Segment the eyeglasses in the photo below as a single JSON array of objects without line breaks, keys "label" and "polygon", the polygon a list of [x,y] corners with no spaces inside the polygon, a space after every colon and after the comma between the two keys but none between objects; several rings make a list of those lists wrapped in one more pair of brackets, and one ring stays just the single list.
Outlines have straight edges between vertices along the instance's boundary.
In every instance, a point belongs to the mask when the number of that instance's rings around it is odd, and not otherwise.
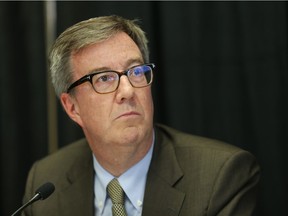
[{"label": "eyeglasses", "polygon": [[67,90],[67,94],[74,88],[79,85],[87,81],[89,81],[96,92],[102,94],[110,93],[116,91],[118,87],[120,82],[120,78],[122,75],[126,75],[131,85],[135,88],[140,88],[145,87],[151,85],[153,78],[153,70],[156,66],[152,63],[148,63],[150,64],[146,64],[135,66],[125,71],[121,72],[110,70],[92,73],[84,76],[70,85],[70,86]]}]

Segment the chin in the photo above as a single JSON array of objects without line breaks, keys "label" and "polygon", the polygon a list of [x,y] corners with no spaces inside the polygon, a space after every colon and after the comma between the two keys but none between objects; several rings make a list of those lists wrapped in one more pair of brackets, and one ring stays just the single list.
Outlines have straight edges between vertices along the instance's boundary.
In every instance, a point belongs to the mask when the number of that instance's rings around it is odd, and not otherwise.
[{"label": "chin", "polygon": [[128,126],[130,127],[127,127],[122,131],[120,135],[121,137],[122,143],[133,143],[141,141],[144,137],[144,132],[142,127],[132,126]]}]

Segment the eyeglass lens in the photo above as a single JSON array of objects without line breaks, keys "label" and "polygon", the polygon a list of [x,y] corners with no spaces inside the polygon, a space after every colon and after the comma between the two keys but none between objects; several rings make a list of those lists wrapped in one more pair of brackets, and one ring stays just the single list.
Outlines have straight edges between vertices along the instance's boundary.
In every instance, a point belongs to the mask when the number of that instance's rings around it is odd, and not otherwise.
[{"label": "eyeglass lens", "polygon": [[116,90],[119,84],[120,76],[124,74],[127,75],[128,78],[132,86],[138,88],[144,87],[151,84],[152,80],[152,70],[151,66],[147,65],[140,65],[142,66],[137,66],[130,69],[126,72],[121,74],[113,71],[111,71],[95,74],[92,79],[93,88],[98,92],[101,93],[107,93],[112,92]]}]

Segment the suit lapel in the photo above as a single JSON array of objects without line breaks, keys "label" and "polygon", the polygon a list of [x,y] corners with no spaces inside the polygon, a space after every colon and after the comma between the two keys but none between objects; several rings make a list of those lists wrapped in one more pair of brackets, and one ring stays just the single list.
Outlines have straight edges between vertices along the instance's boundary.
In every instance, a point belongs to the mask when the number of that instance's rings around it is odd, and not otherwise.
[{"label": "suit lapel", "polygon": [[[59,194],[59,208],[62,216],[80,215],[91,216],[93,215],[94,201],[93,196],[94,198],[93,180],[94,174],[92,159],[92,155],[87,143],[87,152],[85,149],[84,157],[77,159],[69,172],[67,172],[67,182],[63,185],[63,189]],[[81,155],[81,153],[78,154]]]},{"label": "suit lapel", "polygon": [[174,188],[174,186],[176,183],[183,175],[182,171],[177,162],[173,146],[171,145],[171,141],[166,138],[160,131],[156,129],[156,138],[154,148],[153,155],[150,167],[147,178],[144,201],[143,212],[142,216],[157,216],[161,215],[174,216],[179,215],[180,210],[186,194]]}]

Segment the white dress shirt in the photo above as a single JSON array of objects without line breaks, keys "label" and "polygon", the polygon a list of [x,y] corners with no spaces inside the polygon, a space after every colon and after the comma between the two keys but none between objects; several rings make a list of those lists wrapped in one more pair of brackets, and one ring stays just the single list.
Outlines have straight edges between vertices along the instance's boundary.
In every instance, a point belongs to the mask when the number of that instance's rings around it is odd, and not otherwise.
[{"label": "white dress shirt", "polygon": [[[143,159],[129,169],[119,177],[117,178],[126,195],[125,198],[125,208],[127,212],[127,216],[141,216],[142,212],[143,201],[147,174],[151,160],[153,150],[154,140],[148,152]],[[95,173],[94,182],[94,196],[95,216],[111,216],[112,212],[111,208],[112,206],[112,202],[106,191],[107,184],[115,177],[108,172],[98,163],[97,159],[93,154],[93,164]]]}]

